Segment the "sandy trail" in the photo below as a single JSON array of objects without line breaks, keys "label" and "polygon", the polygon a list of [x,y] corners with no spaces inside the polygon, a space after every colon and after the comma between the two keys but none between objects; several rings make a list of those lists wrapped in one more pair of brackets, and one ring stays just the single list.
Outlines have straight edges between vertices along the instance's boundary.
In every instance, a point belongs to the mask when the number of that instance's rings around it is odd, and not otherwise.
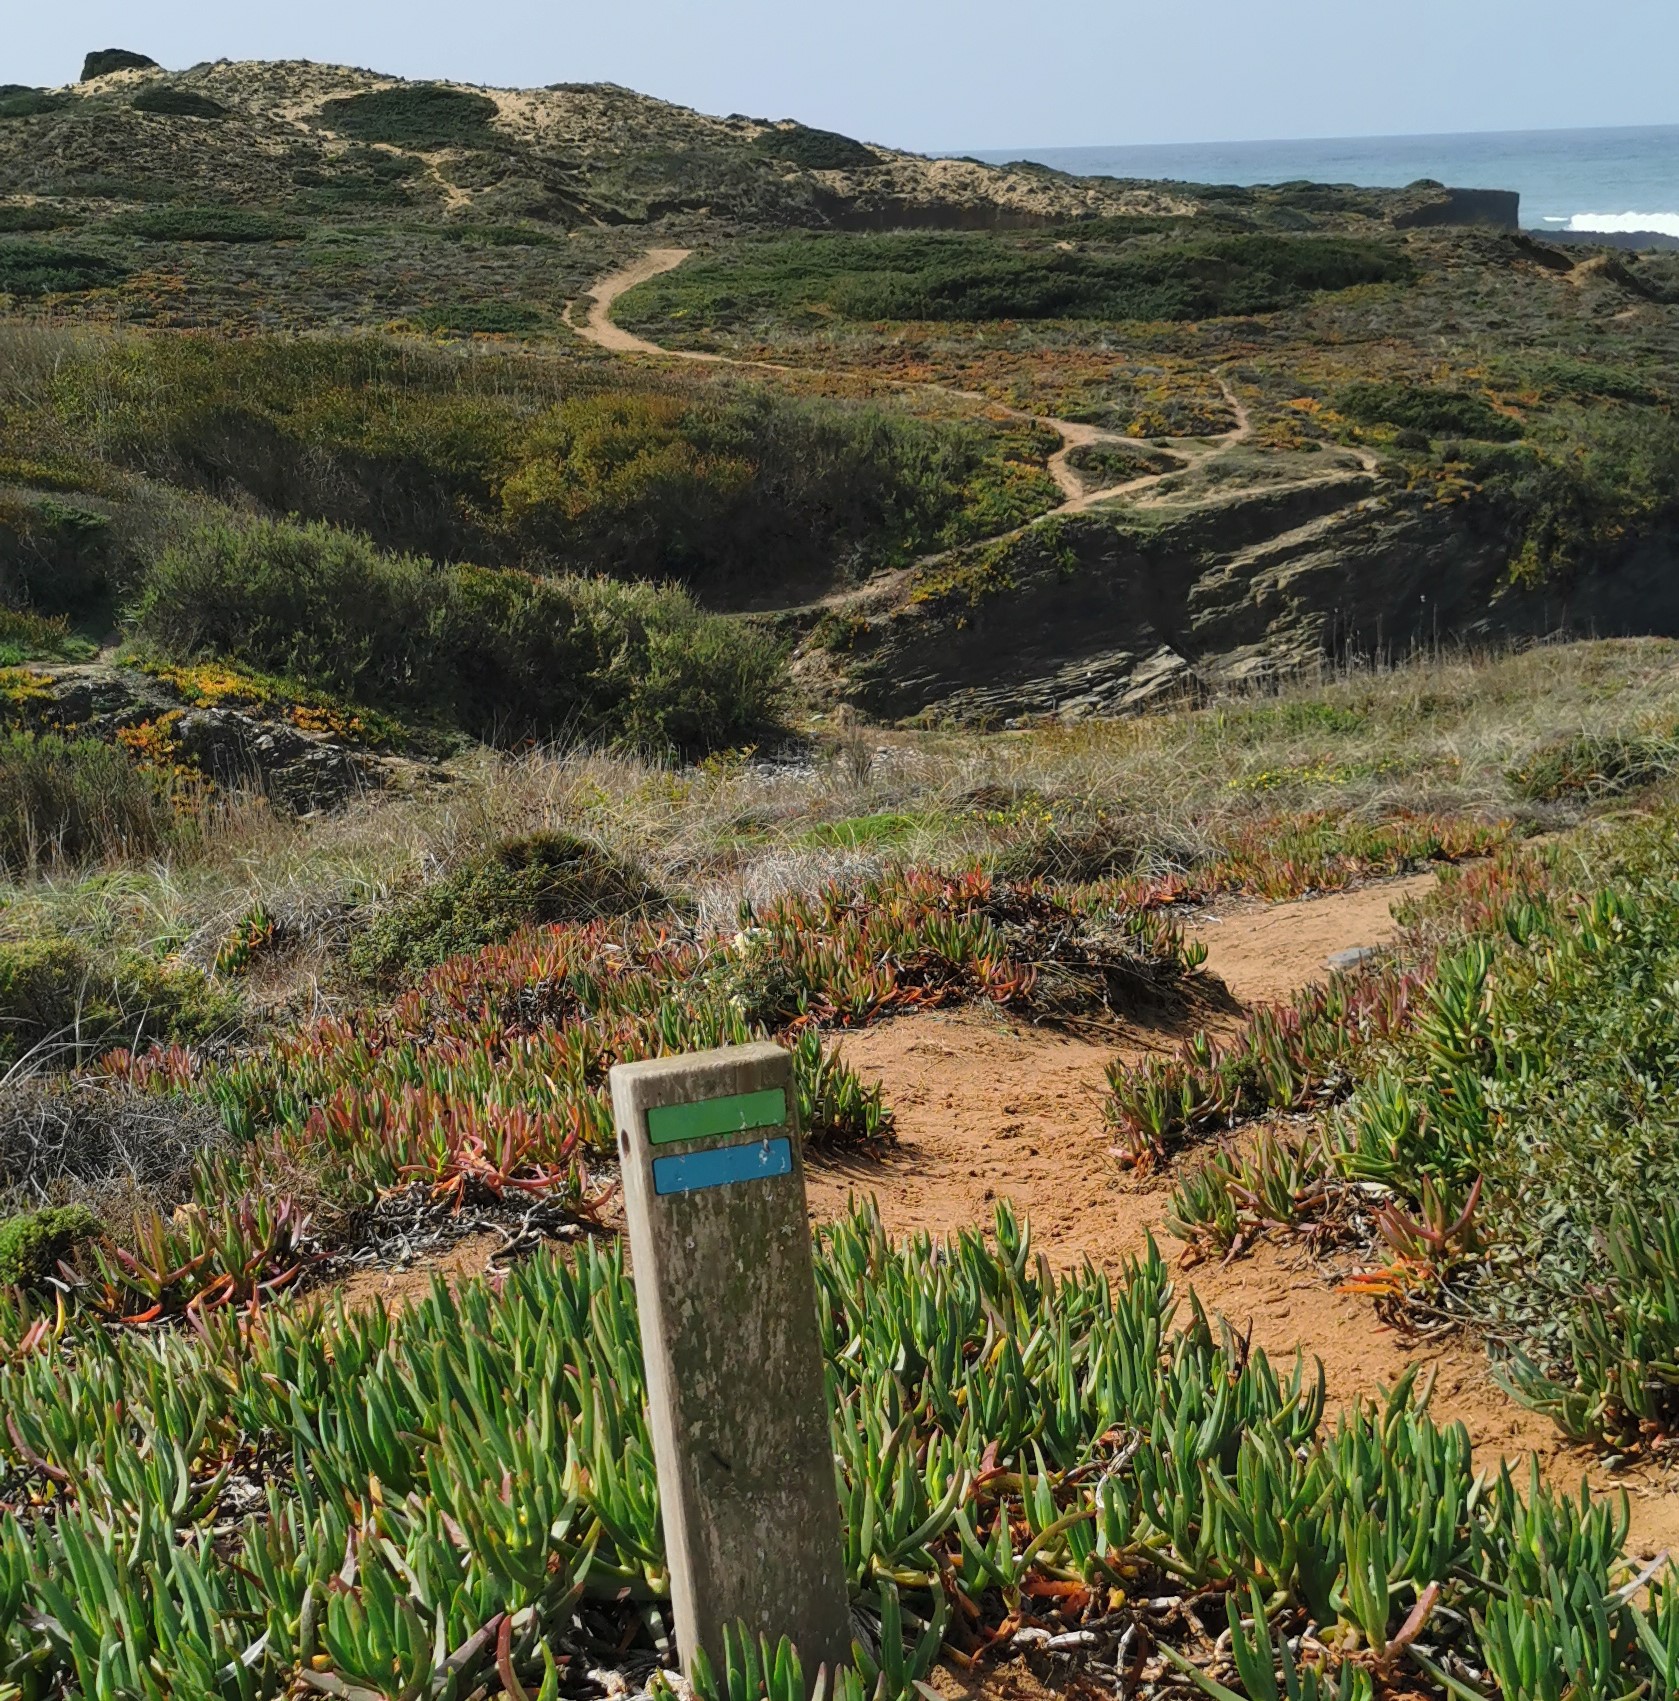
[{"label": "sandy trail", "polygon": [[629,290],[681,265],[692,251],[679,248],[650,248],[640,259],[604,277],[593,286],[587,315],[580,324],[572,315],[570,322],[579,335],[609,351],[627,354],[665,355],[705,362],[724,363],[721,356],[665,349],[615,325],[610,312],[617,299]]},{"label": "sandy trail", "polygon": [[[898,1121],[899,1142],[879,1158],[813,1163],[810,1178],[812,1209],[819,1217],[839,1214],[852,1194],[875,1196],[892,1231],[943,1233],[959,1225],[989,1223],[997,1199],[1008,1198],[1031,1219],[1039,1245],[1056,1265],[1111,1264],[1141,1249],[1147,1232],[1159,1232],[1167,1190],[1130,1182],[1109,1155],[1114,1141],[1103,1115],[1107,1066],[1116,1053],[1134,1061],[1149,1052],[1174,1049],[1184,1033],[1137,1027],[1113,1042],[1075,1037],[1050,1029],[1019,1026],[989,1005],[906,1016],[842,1036],[839,1049],[865,1077],[882,1081]],[[1426,874],[1296,903],[1235,906],[1199,920],[1187,931],[1208,947],[1208,965],[1243,1006],[1282,1000],[1327,973],[1326,958],[1344,948],[1381,945],[1397,935],[1392,906],[1430,888],[1437,877]]]},{"label": "sandy trail", "polygon": [[[881,1081],[897,1117],[899,1141],[880,1158],[813,1162],[807,1174],[813,1218],[834,1218],[857,1199],[874,1198],[891,1232],[945,1235],[961,1226],[988,1226],[998,1200],[1006,1199],[1031,1222],[1036,1244],[1059,1270],[1090,1262],[1111,1269],[1144,1250],[1150,1234],[1173,1262],[1180,1248],[1163,1227],[1174,1175],[1132,1180],[1111,1160],[1112,1136],[1103,1114],[1106,1066],[1116,1054],[1132,1062],[1176,1038],[1143,1028],[1110,1045],[1016,1024],[988,1007],[906,1017],[845,1036],[842,1052],[867,1078]],[[1295,1246],[1271,1241],[1230,1265],[1202,1264],[1178,1276],[1180,1296],[1191,1291],[1285,1366],[1299,1350],[1323,1363],[1331,1408],[1383,1391],[1413,1365],[1432,1379],[1434,1415],[1466,1425],[1485,1469],[1507,1460],[1525,1470],[1530,1454],[1558,1487],[1576,1488],[1583,1473],[1600,1489],[1626,1488],[1633,1499],[1633,1549],[1646,1555],[1679,1543],[1679,1499],[1661,1474],[1646,1470],[1614,1475],[1563,1442],[1550,1422],[1514,1404],[1495,1383],[1480,1345],[1456,1336],[1433,1342],[1409,1340],[1384,1325],[1367,1299],[1337,1291],[1336,1278]],[[1209,964],[1244,1005],[1283,999],[1327,973],[1326,958],[1337,950],[1384,944],[1397,934],[1392,907],[1432,886],[1436,876],[1427,874],[1296,903],[1236,906],[1205,917],[1189,930],[1209,947]]]}]

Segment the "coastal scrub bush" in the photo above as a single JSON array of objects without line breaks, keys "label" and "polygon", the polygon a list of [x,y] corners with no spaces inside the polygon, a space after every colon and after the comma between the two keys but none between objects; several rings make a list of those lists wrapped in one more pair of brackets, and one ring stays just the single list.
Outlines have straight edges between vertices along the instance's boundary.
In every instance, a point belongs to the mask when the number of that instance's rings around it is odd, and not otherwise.
[{"label": "coastal scrub bush", "polygon": [[82,292],[117,285],[128,275],[123,267],[106,257],[44,243],[12,240],[0,242],[0,293],[28,297]]},{"label": "coastal scrub bush", "polygon": [[524,927],[623,916],[661,907],[666,900],[634,869],[598,845],[569,834],[550,830],[508,839],[443,878],[396,897],[376,913],[369,927],[351,944],[350,967],[365,979],[387,984],[414,979],[449,958],[507,940]]},{"label": "coastal scrub bush", "polygon": [[776,721],[784,667],[779,648],[750,629],[703,612],[678,587],[569,577],[546,579],[515,570],[449,566],[382,552],[363,537],[327,526],[266,523],[208,526],[168,552],[153,566],[134,614],[138,633],[171,660],[213,655],[379,707],[445,716],[478,737],[603,736],[630,745],[697,750],[746,741]]},{"label": "coastal scrub bush", "polygon": [[74,214],[60,207],[38,203],[20,206],[0,206],[0,234],[41,232],[63,228],[76,222]]},{"label": "coastal scrub bush", "polygon": [[20,119],[43,115],[59,110],[68,105],[70,97],[44,90],[28,89],[0,99],[0,120]]},{"label": "coastal scrub bush", "polygon": [[373,147],[355,144],[333,159],[329,170],[305,167],[294,172],[292,182],[301,193],[304,206],[326,212],[362,206],[404,206],[408,199],[405,185],[426,173],[424,163],[410,156],[387,153]]},{"label": "coastal scrub bush", "polygon": [[234,207],[208,206],[161,207],[127,215],[112,224],[111,229],[148,240],[168,242],[245,243],[292,240],[302,237],[302,227],[265,213]]},{"label": "coastal scrub bush", "polygon": [[877,156],[866,145],[840,133],[794,123],[774,126],[758,136],[753,144],[757,151],[811,170],[855,170],[871,168],[879,163]]},{"label": "coastal scrub bush", "polygon": [[159,86],[141,90],[130,103],[133,110],[152,115],[186,117],[213,120],[227,116],[228,110],[223,104],[206,95],[189,90]]},{"label": "coastal scrub bush", "polygon": [[426,330],[454,332],[460,334],[517,334],[542,329],[550,322],[541,309],[528,303],[508,301],[467,303],[425,310],[414,317]]},{"label": "coastal scrub bush", "polygon": [[1484,397],[1462,391],[1414,384],[1371,381],[1349,385],[1335,397],[1335,407],[1349,418],[1366,425],[1386,424],[1422,432],[1431,437],[1449,434],[1490,441],[1511,441],[1522,436],[1522,423],[1496,411]]},{"label": "coastal scrub bush", "polygon": [[1547,416],[1521,444],[1495,447],[1458,444],[1441,449],[1455,472],[1476,485],[1492,513],[1501,518],[1511,539],[1511,578],[1521,584],[1536,585],[1623,557],[1635,544],[1670,525],[1679,513],[1679,425],[1665,410],[1561,408]]},{"label": "coastal scrub bush", "polygon": [[102,1227],[97,1216],[84,1205],[45,1208],[16,1215],[0,1223],[0,1288],[30,1288],[38,1286],[77,1245],[98,1235]]},{"label": "coastal scrub bush", "polygon": [[162,961],[135,950],[103,958],[79,942],[57,937],[0,943],[0,1062],[12,1060],[38,1047],[81,1061],[119,1043],[202,1041],[231,1026],[236,1008],[231,995],[213,985],[196,965]]},{"label": "coastal scrub bush", "polygon": [[142,856],[162,848],[176,825],[175,815],[157,780],[135,768],[119,748],[97,739],[69,739],[55,734],[0,730],[0,869],[16,870],[58,862],[77,864],[113,855]]},{"label": "coastal scrub bush", "polygon": [[[524,563],[713,586],[744,582],[757,597],[771,584],[906,562],[943,546],[1019,526],[1054,504],[1059,493],[1043,465],[1056,440],[1027,423],[926,420],[878,403],[795,397],[764,386],[579,371],[571,362],[477,352],[471,358],[382,339],[232,340],[192,337],[74,344],[62,350],[50,396],[6,424],[5,439],[40,457],[69,441],[154,477],[371,533],[384,547],[455,559]],[[465,331],[519,329],[538,321],[527,303],[432,309],[429,321]]]},{"label": "coastal scrub bush", "polygon": [[322,106],[320,118],[325,127],[365,142],[432,149],[474,145],[489,139],[498,107],[488,96],[439,84],[402,84],[357,95],[329,100]]}]

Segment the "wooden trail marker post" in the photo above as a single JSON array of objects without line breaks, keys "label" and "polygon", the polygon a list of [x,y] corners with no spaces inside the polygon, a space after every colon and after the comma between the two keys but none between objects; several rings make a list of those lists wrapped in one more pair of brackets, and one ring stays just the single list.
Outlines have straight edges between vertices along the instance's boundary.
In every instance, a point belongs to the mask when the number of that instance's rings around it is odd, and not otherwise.
[{"label": "wooden trail marker post", "polygon": [[701,1647],[720,1671],[724,1628],[742,1622],[751,1634],[791,1638],[808,1673],[849,1663],[851,1639],[839,1510],[790,1055],[767,1043],[616,1066],[611,1077],[677,1638],[685,1671]]}]

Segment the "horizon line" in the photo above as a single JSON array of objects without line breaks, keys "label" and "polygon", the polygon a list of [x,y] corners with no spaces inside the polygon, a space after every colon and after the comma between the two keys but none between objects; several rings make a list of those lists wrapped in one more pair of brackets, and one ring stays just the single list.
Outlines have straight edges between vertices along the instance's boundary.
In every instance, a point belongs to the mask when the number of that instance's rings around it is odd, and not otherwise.
[{"label": "horizon line", "polygon": [[[984,163],[999,163],[983,157],[1025,147],[1038,152],[1088,152],[1128,150],[1243,147],[1311,143],[1452,140],[1476,137],[1558,136],[1613,133],[1620,134],[1679,130],[1679,119],[1662,123],[1627,125],[1568,125],[1457,130],[1347,133],[1327,135],[1290,135],[1173,141],[1015,144],[930,150],[934,158],[979,158]],[[1015,158],[1031,158],[1031,152],[1016,152]]]}]

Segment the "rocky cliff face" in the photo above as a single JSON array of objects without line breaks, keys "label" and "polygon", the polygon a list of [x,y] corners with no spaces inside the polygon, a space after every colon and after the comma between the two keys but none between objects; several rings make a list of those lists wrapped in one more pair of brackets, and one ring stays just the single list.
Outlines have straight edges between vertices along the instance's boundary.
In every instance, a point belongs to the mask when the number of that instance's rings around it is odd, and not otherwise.
[{"label": "rocky cliff face", "polygon": [[1507,580],[1508,542],[1490,516],[1471,505],[1446,508],[1409,493],[1383,492],[1368,474],[1350,473],[1290,490],[1247,495],[1140,527],[1135,516],[1081,514],[1030,528],[971,576],[909,582],[890,602],[831,617],[805,641],[806,677],[829,669],[838,691],[869,713],[893,720],[918,716],[994,722],[1030,714],[1092,715],[1131,712],[1224,685],[1279,679],[1325,660],[1402,655],[1421,647],[1559,633],[1679,635],[1679,535],[1663,534],[1567,586],[1523,590]]},{"label": "rocky cliff face", "polygon": [[1449,188],[1438,185],[1426,185],[1404,192],[1404,201],[1391,213],[1391,223],[1398,229],[1430,228],[1454,225],[1482,226],[1508,231],[1519,230],[1520,196],[1514,191]]}]

